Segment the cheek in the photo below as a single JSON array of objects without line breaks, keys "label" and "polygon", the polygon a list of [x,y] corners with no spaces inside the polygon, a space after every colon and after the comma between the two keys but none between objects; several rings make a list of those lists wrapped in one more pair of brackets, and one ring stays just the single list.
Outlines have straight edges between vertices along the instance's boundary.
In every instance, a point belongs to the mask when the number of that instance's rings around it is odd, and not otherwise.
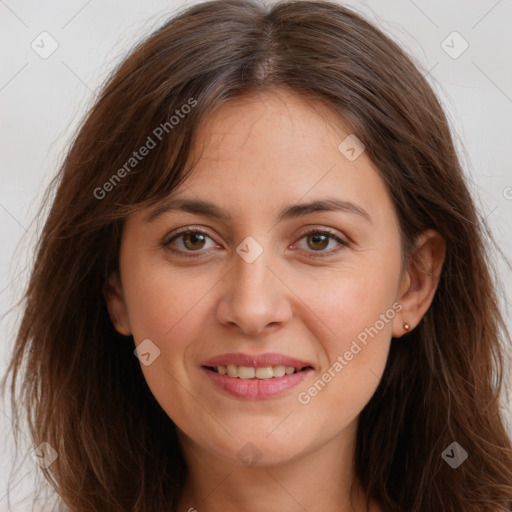
[{"label": "cheek", "polygon": [[381,274],[380,270],[373,273],[356,272],[354,269],[334,278],[333,275],[318,284],[319,293],[309,294],[307,304],[312,313],[309,328],[321,342],[326,357],[321,370],[312,385],[298,390],[297,400],[305,409],[305,413],[319,419],[326,411],[338,410],[337,421],[332,422],[333,430],[355,418],[370,399],[378,385],[387,361],[392,332],[392,321],[400,307],[395,301],[395,277],[391,269],[388,274]]},{"label": "cheek", "polygon": [[192,341],[200,339],[208,306],[208,291],[214,287],[215,280],[209,278],[207,272],[197,272],[197,277],[191,277],[190,271],[184,272],[157,264],[153,267],[146,264],[144,272],[133,271],[127,293],[130,319],[133,335],[137,345],[149,338],[158,348],[159,354],[150,365],[141,364],[141,368],[148,386],[158,402],[172,420],[180,427],[190,430],[190,423],[202,412],[198,402],[192,399],[189,393],[194,388],[189,361],[196,361],[201,347]]},{"label": "cheek", "polygon": [[[369,264],[364,272],[359,268],[346,268],[339,272],[333,272],[320,279],[315,279],[312,291],[311,281],[306,278],[296,289],[310,309],[316,316],[317,330],[313,321],[309,326],[323,341],[324,346],[331,356],[337,355],[342,351],[348,350],[351,340],[356,338],[359,334],[372,326],[380,319],[382,314],[389,312],[388,317],[394,317],[394,311],[392,306],[396,298],[396,281],[395,268],[384,271],[377,265],[372,270]],[[389,318],[385,322],[378,322],[377,329],[387,335],[391,333],[391,322]]]},{"label": "cheek", "polygon": [[197,277],[191,277],[190,271],[184,272],[164,266],[160,263],[153,266],[147,263],[144,267],[133,267],[126,285],[126,298],[133,337],[137,346],[147,339],[151,340],[152,358],[150,364],[146,365],[141,361],[141,368],[152,393],[172,418],[189,410],[190,404],[185,400],[181,400],[183,385],[186,389],[190,388],[190,368],[186,366],[186,362],[198,360],[197,352],[201,347],[191,341],[202,338],[201,331],[205,321],[205,308],[208,303],[208,291],[212,289],[215,283],[208,276],[208,272],[197,272]]},{"label": "cheek", "polygon": [[151,265],[147,263],[143,266],[137,267],[131,272],[126,295],[131,326],[136,341],[152,336],[163,343],[171,337],[178,345],[182,335],[174,335],[179,331],[186,330],[188,326],[193,325],[195,316],[201,308],[201,300],[214,285],[213,279],[209,279],[209,273],[198,270],[195,278],[190,271],[179,271],[163,264]]}]

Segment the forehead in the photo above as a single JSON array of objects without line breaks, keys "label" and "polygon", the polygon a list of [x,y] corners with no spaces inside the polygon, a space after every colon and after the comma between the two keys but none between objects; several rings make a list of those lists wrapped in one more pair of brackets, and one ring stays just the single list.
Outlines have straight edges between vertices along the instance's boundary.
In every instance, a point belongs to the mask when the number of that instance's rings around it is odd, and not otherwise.
[{"label": "forehead", "polygon": [[285,90],[260,93],[237,99],[223,105],[203,122],[199,128],[188,162],[193,169],[186,181],[173,195],[186,191],[220,200],[234,200],[238,196],[245,205],[249,201],[269,205],[306,199],[311,200],[327,195],[347,200],[355,198],[369,205],[373,202],[387,208],[392,204],[386,187],[377,169],[364,151],[355,159],[346,153],[347,141],[353,141],[354,135],[338,114],[326,105]]},{"label": "forehead", "polygon": [[317,151],[330,148],[352,132],[337,114],[325,104],[284,89],[278,89],[270,92],[258,92],[232,100],[222,105],[212,114],[204,119],[198,131],[193,150],[196,157],[200,150],[202,159],[249,160],[256,156],[260,160],[286,156],[290,159],[298,159],[306,153],[310,154],[312,158],[318,158]]}]

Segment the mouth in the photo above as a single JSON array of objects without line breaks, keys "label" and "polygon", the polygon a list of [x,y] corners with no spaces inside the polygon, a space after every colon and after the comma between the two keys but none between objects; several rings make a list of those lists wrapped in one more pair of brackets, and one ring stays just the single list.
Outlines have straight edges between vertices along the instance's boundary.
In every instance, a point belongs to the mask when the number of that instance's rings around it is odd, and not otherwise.
[{"label": "mouth", "polygon": [[228,365],[204,366],[205,369],[217,373],[218,375],[245,380],[263,380],[280,378],[313,369],[312,366],[303,366],[297,367],[281,365],[271,366],[257,366],[259,367],[242,366],[230,364]]},{"label": "mouth", "polygon": [[239,352],[219,355],[202,362],[200,367],[203,373],[214,386],[214,389],[238,399],[258,400],[282,397],[290,394],[292,389],[305,380],[310,378],[315,371],[313,363],[284,354],[276,353],[269,353],[251,354]]},{"label": "mouth", "polygon": [[313,374],[314,370],[313,366],[287,366],[283,365],[269,366],[240,366],[232,364],[227,365],[201,366],[203,373],[214,386],[213,388],[224,394],[237,399],[252,400],[278,399],[287,395],[298,385]]}]

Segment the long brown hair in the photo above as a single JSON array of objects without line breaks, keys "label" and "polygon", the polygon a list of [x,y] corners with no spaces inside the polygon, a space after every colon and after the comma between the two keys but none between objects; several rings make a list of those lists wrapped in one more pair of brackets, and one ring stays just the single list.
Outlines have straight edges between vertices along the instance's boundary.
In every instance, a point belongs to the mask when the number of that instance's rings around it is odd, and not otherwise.
[{"label": "long brown hair", "polygon": [[[286,87],[308,100],[326,103],[365,145],[367,153],[385,180],[399,220],[406,255],[418,233],[432,227],[446,240],[446,258],[434,301],[418,326],[401,340],[393,339],[385,372],[374,395],[361,413],[356,446],[356,473],[368,496],[378,501],[385,511],[430,512],[512,511],[512,449],[500,408],[505,348],[511,342],[500,311],[489,247],[491,236],[477,212],[456,153],[447,120],[434,91],[414,63],[398,45],[350,9],[327,1],[280,1],[268,6],[256,0],[216,0],[185,7],[134,49],[105,82],[100,95],[77,132],[64,163],[53,182],[52,206],[39,239],[31,276],[24,298],[22,319],[4,384],[11,375],[10,390],[15,422],[25,414],[35,446],[47,441],[58,453],[57,459],[42,472],[71,511],[175,511],[187,472],[173,423],[150,392],[131,344],[113,328],[102,296],[107,278],[116,267],[123,223],[128,215],[169,195],[187,176],[186,162],[200,122],[226,101],[253,93]],[[443,460],[442,453],[455,441],[470,455],[456,470]],[[132,154],[143,146],[150,148],[142,159]]]}]

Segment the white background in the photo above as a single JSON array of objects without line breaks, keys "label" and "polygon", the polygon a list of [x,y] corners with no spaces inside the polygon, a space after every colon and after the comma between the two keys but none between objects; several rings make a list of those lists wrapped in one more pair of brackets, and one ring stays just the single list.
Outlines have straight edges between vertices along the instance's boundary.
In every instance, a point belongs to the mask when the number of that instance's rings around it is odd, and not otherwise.
[{"label": "white background", "polygon": [[[13,306],[28,275],[27,263],[37,230],[32,221],[39,205],[42,192],[62,160],[69,138],[81,117],[94,100],[97,87],[114,65],[139,38],[158,26],[185,2],[89,0],[48,1],[0,0],[0,108],[2,119],[0,126],[1,189],[0,194],[0,371],[3,375],[14,337],[19,310]],[[502,250],[510,262],[512,253],[512,187],[512,158],[510,150],[512,135],[512,36],[511,32],[512,4],[511,0],[378,0],[363,2],[345,2],[372,20],[411,53],[426,71],[448,114],[465,168],[471,177],[471,186]],[[37,467],[29,456],[12,484],[12,504],[9,509],[5,495],[12,463],[12,425],[8,403],[0,403],[0,510],[29,511],[29,501],[16,503],[16,499],[28,495],[33,487]],[[455,60],[440,45],[454,30],[460,33],[470,47]],[[58,42],[58,49],[45,60],[30,47],[44,30]],[[510,296],[511,272],[500,258],[500,280],[509,298],[504,306],[510,328]],[[512,403],[508,403],[508,415],[512,418]],[[461,42],[452,38],[456,51]]]}]

